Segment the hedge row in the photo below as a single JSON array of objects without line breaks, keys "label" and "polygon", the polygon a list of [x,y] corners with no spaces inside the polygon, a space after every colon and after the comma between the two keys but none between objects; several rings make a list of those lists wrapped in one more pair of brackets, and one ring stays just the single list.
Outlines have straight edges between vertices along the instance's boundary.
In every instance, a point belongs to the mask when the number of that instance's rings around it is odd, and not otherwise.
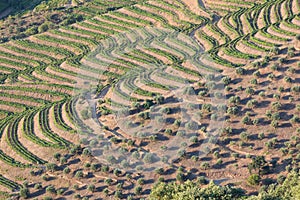
[{"label": "hedge row", "polygon": [[17,117],[11,121],[11,122],[8,126],[6,137],[6,140],[9,146],[17,153],[22,157],[27,160],[35,164],[44,164],[47,162],[43,160],[35,155],[23,146],[18,139],[18,132],[17,134],[19,123],[22,117],[22,115],[19,116],[21,117]]}]

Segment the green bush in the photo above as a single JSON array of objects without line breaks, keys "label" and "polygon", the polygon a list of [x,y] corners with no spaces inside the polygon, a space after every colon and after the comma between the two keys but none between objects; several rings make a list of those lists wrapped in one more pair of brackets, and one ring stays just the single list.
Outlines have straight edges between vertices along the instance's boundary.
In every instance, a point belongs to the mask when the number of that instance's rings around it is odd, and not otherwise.
[{"label": "green bush", "polygon": [[46,32],[49,28],[49,24],[48,23],[45,23],[41,24],[38,28],[38,32],[41,33]]},{"label": "green bush", "polygon": [[247,180],[247,181],[249,184],[254,186],[259,184],[261,180],[260,176],[257,174],[253,174],[249,176]]}]

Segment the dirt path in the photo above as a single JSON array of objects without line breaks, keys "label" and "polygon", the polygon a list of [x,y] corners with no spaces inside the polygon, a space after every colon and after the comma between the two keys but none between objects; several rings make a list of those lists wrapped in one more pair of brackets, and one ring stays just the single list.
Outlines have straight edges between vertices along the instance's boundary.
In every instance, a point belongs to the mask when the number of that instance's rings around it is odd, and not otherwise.
[{"label": "dirt path", "polygon": [[111,13],[107,13],[106,15],[112,17],[116,19],[121,20],[125,22],[127,22],[138,25],[139,26],[145,26],[143,25],[145,24],[134,21],[124,18],[119,17],[115,15],[114,14],[112,11]]},{"label": "dirt path", "polygon": [[72,129],[77,130],[76,126],[73,124],[69,118],[68,114],[66,110],[66,104],[63,104],[62,109],[62,118],[65,123],[72,128]]},{"label": "dirt path", "polygon": [[201,15],[205,17],[209,17],[209,13],[206,12],[206,8],[205,5],[202,0],[182,0],[187,6],[191,11],[198,15]]},{"label": "dirt path", "polygon": [[17,58],[19,57],[14,58],[13,56],[13,58],[6,56],[2,56],[1,54],[0,58],[10,61],[11,61],[23,64],[29,65],[34,67],[38,65],[36,63],[32,63],[32,61],[24,60],[21,59],[23,58]]},{"label": "dirt path", "polygon": [[29,39],[28,40],[34,43],[42,44],[43,45],[50,46],[54,47],[61,48],[65,49],[77,55],[78,55],[82,52],[78,52],[79,50],[77,48],[62,44],[59,44],[54,42],[50,42],[45,40],[39,39],[37,37],[31,36],[27,38]]},{"label": "dirt path", "polygon": [[245,64],[249,61],[248,60],[241,58],[235,57],[231,55],[229,55],[223,52],[225,51],[222,50],[225,50],[221,48],[221,49],[217,54],[218,56],[226,60],[230,61],[234,63],[241,64]]},{"label": "dirt path", "polygon": [[0,110],[5,111],[16,113],[24,111],[24,109],[22,108],[18,108],[13,106],[2,104],[0,104]]},{"label": "dirt path", "polygon": [[32,71],[32,76],[33,76],[37,78],[47,82],[48,83],[53,84],[57,84],[71,86],[71,88],[74,84],[72,83],[68,83],[70,82],[63,81],[50,77],[46,76],[43,74],[37,73],[39,72],[34,71],[33,73]]},{"label": "dirt path", "polygon": [[73,143],[77,143],[79,140],[79,136],[77,133],[76,135],[69,132],[65,130],[60,129],[56,124],[56,120],[54,118],[54,107],[52,106],[49,111],[49,117],[48,115],[49,122],[49,126],[52,131],[56,133],[60,137],[72,142]]},{"label": "dirt path", "polygon": [[1,94],[3,92],[10,94],[12,94],[22,96],[29,96],[35,98],[42,99],[48,101],[57,101],[61,100],[62,97],[58,96],[54,96],[50,94],[42,94],[38,92],[30,91],[25,91],[13,89],[8,90],[4,90],[0,89]]},{"label": "dirt path", "polygon": [[23,104],[27,106],[31,106],[36,107],[41,106],[41,104],[36,102],[22,99],[14,98],[12,97],[0,96],[0,100],[6,102],[10,102]]},{"label": "dirt path", "polygon": [[28,48],[14,42],[9,42],[9,45],[14,46],[20,49],[26,50],[28,52],[33,52],[42,54],[52,57],[56,59],[61,59],[65,58],[65,56],[60,54],[44,50],[40,50],[32,48]]},{"label": "dirt path", "polygon": [[20,53],[12,50],[1,45],[0,47],[0,51],[3,52],[8,53],[13,55],[18,56],[24,57],[30,59],[34,61],[39,61],[47,63],[47,64],[51,62],[50,61],[43,58],[37,57],[38,56],[33,56],[28,54]]},{"label": "dirt path", "polygon": [[[18,130],[18,137],[21,144],[32,153],[40,158],[49,162],[53,162],[54,160],[52,155],[53,149],[50,147],[46,147],[40,146],[40,145],[35,143],[30,140],[27,139],[24,134],[23,129],[24,118],[22,118],[19,123]],[[57,151],[59,150],[54,150]]]},{"label": "dirt path", "polygon": [[7,142],[6,139],[7,135],[8,127],[5,127],[2,137],[0,141],[0,147],[3,152],[9,156],[20,162],[27,164],[31,163],[29,161],[25,159],[19,154],[14,150],[11,147]]}]

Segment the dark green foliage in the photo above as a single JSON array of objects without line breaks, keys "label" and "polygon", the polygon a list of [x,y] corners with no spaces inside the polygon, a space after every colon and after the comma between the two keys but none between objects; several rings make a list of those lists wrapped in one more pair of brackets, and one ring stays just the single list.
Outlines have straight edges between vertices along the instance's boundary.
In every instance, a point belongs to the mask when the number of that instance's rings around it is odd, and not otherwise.
[{"label": "dark green foliage", "polygon": [[29,189],[27,188],[23,188],[21,189],[19,194],[21,195],[19,196],[25,199],[27,199],[29,196]]},{"label": "dark green foliage", "polygon": [[247,181],[249,184],[254,186],[259,184],[261,180],[260,176],[257,174],[253,174],[249,176],[247,180]]},{"label": "dark green foliage", "polygon": [[243,196],[244,192],[240,189],[234,188],[227,186],[224,187],[218,186],[212,183],[206,188],[201,188],[196,184],[190,181],[186,181],[185,183],[179,184],[174,183],[176,182],[166,183],[159,183],[155,185],[151,192],[149,199],[152,200],[186,200],[199,199],[203,200],[207,199],[214,200],[228,200],[237,199]]}]

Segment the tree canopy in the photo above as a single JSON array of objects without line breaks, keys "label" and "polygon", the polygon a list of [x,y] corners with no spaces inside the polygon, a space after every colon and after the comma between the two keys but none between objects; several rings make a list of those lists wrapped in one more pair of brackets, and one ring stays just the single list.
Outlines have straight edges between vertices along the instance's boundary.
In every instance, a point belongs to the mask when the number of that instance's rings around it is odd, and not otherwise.
[{"label": "tree canopy", "polygon": [[196,183],[189,180],[181,184],[174,182],[167,183],[161,182],[156,184],[152,189],[149,199],[152,200],[217,200],[280,200],[300,200],[300,178],[299,174],[295,172],[291,172],[287,177],[281,184],[277,183],[269,185],[257,195],[247,196],[242,189],[229,186],[219,186],[210,181],[209,185],[202,188]]},{"label": "tree canopy", "polygon": [[204,188],[200,188],[197,184],[189,180],[182,184],[178,184],[174,182],[168,183],[164,183],[162,182],[155,185],[150,195],[150,200],[171,200],[169,199],[178,200],[205,200],[209,199],[214,200],[228,200],[237,199],[244,196],[244,191],[238,188],[234,188],[229,186],[218,186],[211,182],[208,186]]}]

